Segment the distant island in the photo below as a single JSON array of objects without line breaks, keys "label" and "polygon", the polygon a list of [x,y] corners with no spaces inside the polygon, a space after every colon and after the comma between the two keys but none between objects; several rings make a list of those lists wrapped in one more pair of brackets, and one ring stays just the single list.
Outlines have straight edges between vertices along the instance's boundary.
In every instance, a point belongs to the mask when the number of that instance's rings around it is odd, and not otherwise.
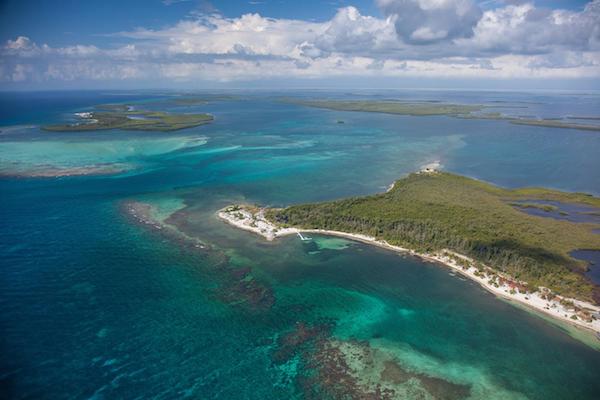
[{"label": "distant island", "polygon": [[205,95],[200,97],[196,96],[189,96],[183,95],[175,98],[171,101],[176,105],[189,106],[204,105],[212,102],[219,101],[238,100],[240,96],[236,96],[220,94],[220,95],[215,94],[213,95]]},{"label": "distant island", "polygon": [[411,102],[384,100],[309,100],[290,98],[286,98],[282,101],[312,107],[343,111],[373,112],[382,113],[415,116],[447,116],[468,119],[482,119],[505,120],[513,124],[592,131],[600,131],[600,125],[573,123],[568,120],[595,120],[600,119],[600,117],[567,117],[567,120],[528,118],[507,116],[497,112],[483,112],[488,108],[498,108],[494,106],[457,104],[438,102]]},{"label": "distant island", "polygon": [[83,112],[76,114],[80,121],[70,124],[46,125],[41,128],[47,131],[67,132],[88,131],[117,129],[126,130],[155,131],[174,131],[203,125],[211,122],[214,118],[212,115],[204,113],[196,114],[170,113],[159,111],[138,110],[129,105],[115,104],[101,105],[96,107],[97,111]]},{"label": "distant island", "polygon": [[485,107],[481,105],[467,105],[446,103],[418,102],[409,102],[382,100],[306,100],[291,98],[285,98],[285,102],[312,107],[329,109],[343,111],[350,111],[373,112],[417,116],[429,116],[444,115],[453,116],[468,115],[474,112],[482,111]]},{"label": "distant island", "polygon": [[583,276],[588,264],[569,255],[575,249],[600,250],[600,235],[593,232],[600,225],[592,223],[578,223],[526,214],[523,210],[529,207],[546,208],[540,201],[550,201],[577,204],[600,208],[600,198],[581,193],[569,193],[541,188],[506,189],[473,179],[428,168],[396,181],[385,193],[320,203],[297,205],[281,209],[241,205],[230,206],[218,212],[220,218],[237,227],[258,233],[269,240],[286,235],[310,232],[341,236],[412,254],[444,264],[472,279],[499,296],[525,304],[548,315],[600,334],[600,313],[598,287]]}]

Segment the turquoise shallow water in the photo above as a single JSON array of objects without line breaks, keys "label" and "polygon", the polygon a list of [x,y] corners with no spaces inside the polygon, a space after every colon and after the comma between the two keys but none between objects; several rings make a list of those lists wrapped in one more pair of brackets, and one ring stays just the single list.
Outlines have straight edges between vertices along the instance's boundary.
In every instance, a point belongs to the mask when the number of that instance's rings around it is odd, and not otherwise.
[{"label": "turquoise shallow water", "polygon": [[[494,298],[473,284],[448,274],[443,268],[353,242],[317,236],[308,244],[291,237],[271,244],[219,222],[213,212],[229,202],[242,201],[281,205],[377,192],[402,175],[436,160],[446,169],[506,186],[539,185],[600,194],[600,135],[588,132],[511,125],[505,122],[409,117],[310,109],[273,101],[280,93],[242,93],[238,99],[191,107],[175,106],[159,94],[130,94],[131,98],[98,93],[52,94],[5,99],[1,126],[29,125],[68,118],[69,114],[103,102],[161,99],[160,103],[149,102],[145,107],[214,113],[216,120],[212,125],[166,134],[115,131],[81,134],[50,134],[35,128],[0,128],[0,169],[42,164],[53,166],[126,163],[136,167],[120,175],[50,179],[2,178],[0,182],[0,265],[0,386],[4,398],[237,398],[260,399],[304,398],[296,377],[303,372],[301,364],[273,362],[278,337],[294,328],[296,322],[332,322],[331,336],[339,340],[363,340],[411,370],[470,387],[471,398],[594,399],[600,396],[600,353],[575,340],[558,327]],[[474,103],[490,101],[527,102],[530,113],[542,116],[590,115],[600,107],[600,97],[579,95],[424,91],[352,94],[382,98],[438,99]],[[166,220],[173,211],[185,209],[185,232],[210,245],[210,250],[189,249],[177,240],[133,223],[123,212],[123,201],[133,199],[156,204],[155,218]],[[252,311],[222,296],[235,290],[221,271],[226,268],[251,267],[251,278],[273,295],[272,305]],[[351,94],[330,93],[341,98]]]}]

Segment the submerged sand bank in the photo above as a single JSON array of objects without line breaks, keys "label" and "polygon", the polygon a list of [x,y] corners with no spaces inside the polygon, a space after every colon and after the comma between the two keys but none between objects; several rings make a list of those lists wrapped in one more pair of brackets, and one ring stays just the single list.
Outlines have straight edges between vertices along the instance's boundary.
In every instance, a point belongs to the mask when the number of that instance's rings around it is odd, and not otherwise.
[{"label": "submerged sand bank", "polygon": [[98,164],[96,165],[65,167],[45,166],[35,166],[27,168],[0,169],[0,176],[20,178],[55,178],[81,176],[115,175],[128,171],[134,167],[124,164]]}]

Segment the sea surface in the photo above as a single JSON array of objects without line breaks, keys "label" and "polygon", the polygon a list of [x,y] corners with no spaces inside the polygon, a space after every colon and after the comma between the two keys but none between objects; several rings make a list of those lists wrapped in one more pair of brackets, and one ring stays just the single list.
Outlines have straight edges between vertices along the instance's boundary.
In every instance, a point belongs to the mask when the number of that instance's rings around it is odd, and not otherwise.
[{"label": "sea surface", "polygon": [[[208,104],[183,105],[173,101],[180,94],[167,91],[0,93],[0,399],[180,399],[306,399],[305,376],[311,376],[310,366],[299,354],[280,360],[281,338],[299,326],[327,326],[327,339],[364,346],[414,373],[468,389],[468,399],[600,399],[600,351],[576,339],[564,328],[505,302],[440,266],[352,241],[320,236],[306,243],[293,236],[270,243],[218,221],[214,211],[235,201],[279,206],[380,192],[398,178],[429,163],[439,163],[442,169],[508,187],[541,186],[600,195],[600,132],[515,125],[506,121],[407,116],[324,110],[281,102],[281,97],[387,99],[493,105],[506,114],[553,118],[598,116],[600,94],[592,92],[387,91],[227,92],[228,97],[211,97],[214,93],[194,93],[209,98]],[[216,118],[212,124],[173,133],[110,131],[55,133],[40,130],[42,124],[72,121],[75,114],[104,103],[126,103],[142,108],[181,112],[211,112]],[[99,166],[121,166],[122,172],[106,175],[36,178],[27,177],[31,171]],[[160,229],[138,221],[127,210],[132,201],[150,204]],[[248,306],[257,295],[262,302]]]}]

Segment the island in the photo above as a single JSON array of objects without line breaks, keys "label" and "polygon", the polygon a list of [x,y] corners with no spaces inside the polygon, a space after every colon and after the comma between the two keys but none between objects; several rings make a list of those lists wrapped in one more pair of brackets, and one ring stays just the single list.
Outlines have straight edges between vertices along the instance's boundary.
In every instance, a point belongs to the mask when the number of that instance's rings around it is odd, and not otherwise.
[{"label": "island", "polygon": [[177,113],[170,113],[159,111],[140,110],[128,105],[115,104],[97,106],[96,111],[76,113],[79,122],[68,124],[47,125],[42,127],[42,130],[60,132],[72,132],[106,130],[114,129],[144,131],[163,131],[161,132],[173,131],[195,127],[212,122],[214,118],[212,115],[204,113],[193,114]]},{"label": "island", "polygon": [[209,103],[217,101],[227,101],[238,100],[239,98],[238,96],[228,95],[218,95],[213,95],[196,96],[190,95],[183,95],[174,99],[173,102],[174,104],[184,106],[192,106],[209,104]]},{"label": "island", "polygon": [[578,119],[590,121],[600,119],[600,117],[568,117],[564,120],[550,119],[539,119],[528,117],[516,117],[505,115],[497,111],[487,112],[488,107],[495,109],[500,106],[491,106],[471,104],[458,104],[438,102],[414,102],[383,100],[324,100],[320,99],[312,100],[286,98],[281,100],[289,103],[311,107],[328,109],[340,111],[349,111],[370,112],[414,116],[446,116],[465,119],[504,120],[512,124],[556,128],[571,129],[587,131],[600,131],[600,125],[576,123],[568,121]]},{"label": "island", "polygon": [[295,104],[319,108],[324,108],[342,111],[350,111],[373,112],[404,115],[419,116],[429,116],[444,115],[453,116],[470,115],[471,113],[483,110],[485,106],[479,105],[468,105],[444,103],[391,101],[385,100],[359,100],[355,101],[341,100],[305,100],[286,98],[284,101]]},{"label": "island", "polygon": [[588,267],[586,262],[571,257],[570,252],[576,249],[600,250],[600,235],[593,233],[600,225],[593,223],[578,223],[526,214],[517,202],[554,201],[584,205],[600,208],[600,198],[582,193],[570,193],[542,188],[505,189],[474,179],[428,168],[398,180],[384,193],[320,203],[295,205],[283,209],[234,204],[219,211],[217,216],[236,227],[257,233],[269,240],[290,234],[317,233],[340,236],[417,256],[447,266],[480,284],[490,292],[576,326],[600,333],[600,298],[597,286],[583,275]]}]

